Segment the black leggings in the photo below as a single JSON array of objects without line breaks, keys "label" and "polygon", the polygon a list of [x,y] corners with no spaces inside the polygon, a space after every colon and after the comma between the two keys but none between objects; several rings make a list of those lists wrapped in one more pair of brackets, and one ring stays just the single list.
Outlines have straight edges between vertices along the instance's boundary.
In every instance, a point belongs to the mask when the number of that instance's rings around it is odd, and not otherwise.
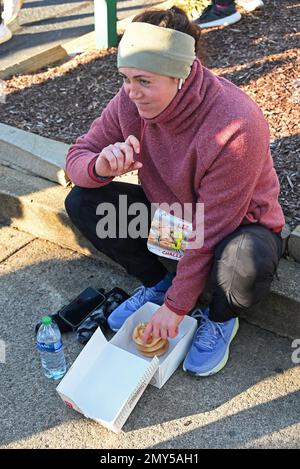
[{"label": "black leggings", "polygon": [[[267,296],[282,253],[282,242],[281,237],[258,223],[249,225],[242,225],[232,233],[224,238],[215,248],[210,278],[210,284],[212,288],[212,301],[210,305],[210,318],[215,321],[222,322],[238,315]],[[143,202],[150,209],[150,205],[141,187],[137,185],[118,182],[112,182],[108,185],[95,189],[86,189],[78,187],[74,187],[66,198],[65,205],[68,214],[73,223],[96,248],[124,267],[129,274],[135,276],[146,286],[153,286],[163,278],[166,273],[166,269],[156,256],[147,249],[147,238],[108,238],[100,239],[96,233],[96,226],[102,216],[96,214],[96,209],[99,204],[109,202],[118,208],[119,200],[119,195],[127,195],[128,203],[137,202]],[[122,215],[117,212],[117,226]],[[128,223],[135,217],[128,216]],[[151,217],[149,212],[148,225],[151,221]]]},{"label": "black leggings", "polygon": [[2,21],[2,0],[0,0],[0,25]]}]

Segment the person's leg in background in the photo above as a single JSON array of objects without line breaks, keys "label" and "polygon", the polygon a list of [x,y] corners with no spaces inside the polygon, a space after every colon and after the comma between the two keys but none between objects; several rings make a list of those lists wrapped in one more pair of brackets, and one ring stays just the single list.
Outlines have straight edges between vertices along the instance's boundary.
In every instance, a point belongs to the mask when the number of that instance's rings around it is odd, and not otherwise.
[{"label": "person's leg in background", "polygon": [[11,39],[13,35],[11,28],[14,30],[13,22],[16,20],[20,10],[25,0],[0,0],[1,15],[0,28],[0,44],[4,43]]},{"label": "person's leg in background", "polygon": [[3,0],[4,4],[3,12],[2,17],[4,21],[4,22],[7,26],[12,24],[15,21],[24,2],[24,0]]},{"label": "person's leg in background", "polygon": [[12,38],[12,33],[9,28],[8,28],[4,22],[3,11],[3,4],[2,0],[0,0],[0,45],[8,41]]},{"label": "person's leg in background", "polygon": [[241,7],[245,10],[249,12],[251,12],[264,6],[263,0],[235,0],[235,3]]},{"label": "person's leg in background", "polygon": [[236,9],[235,3],[244,8],[244,9],[248,11],[252,11],[263,6],[263,0],[213,0],[211,5],[210,5],[205,9],[200,17],[195,22],[202,28],[208,28],[218,26],[227,26],[233,24],[237,22],[241,19],[241,15]]},{"label": "person's leg in background", "polygon": [[[120,224],[119,201],[119,195],[127,196],[127,206],[133,203],[140,202],[147,208],[148,212],[147,228],[150,228],[151,216],[151,206],[141,187],[137,185],[118,182],[112,182],[108,185],[95,189],[86,189],[78,187],[74,187],[66,198],[65,204],[67,212],[72,222],[91,243],[100,251],[125,268],[127,273],[139,279],[143,285],[132,296],[115,310],[109,317],[108,323],[112,330],[119,329],[128,316],[148,301],[159,304],[163,303],[165,292],[171,284],[174,275],[168,273],[166,269],[159,261],[156,255],[152,254],[147,247],[147,238],[119,237],[118,232]],[[96,231],[97,224],[102,217],[96,214],[96,208],[101,204],[111,203],[116,209],[116,237],[99,237]],[[127,227],[135,216],[128,215]]]},{"label": "person's leg in background", "polygon": [[279,261],[282,254],[282,241],[280,236],[260,225],[242,225],[234,232],[221,241],[215,249],[213,266],[211,273],[211,284],[213,292],[213,298],[209,307],[202,313],[201,324],[196,334],[191,348],[184,362],[184,370],[198,376],[206,376],[214,374],[221,370],[226,365],[229,355],[230,344],[237,332],[239,325],[237,316],[262,300],[269,294],[272,281],[276,272]]}]

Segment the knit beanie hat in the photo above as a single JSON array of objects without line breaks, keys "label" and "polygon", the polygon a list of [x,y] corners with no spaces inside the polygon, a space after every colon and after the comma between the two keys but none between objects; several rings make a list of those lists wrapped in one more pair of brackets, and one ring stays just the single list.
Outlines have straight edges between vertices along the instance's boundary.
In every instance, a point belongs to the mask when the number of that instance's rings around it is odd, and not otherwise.
[{"label": "knit beanie hat", "polygon": [[190,73],[190,69],[195,59],[195,41],[193,37],[185,33],[175,30],[141,22],[131,22],[127,28],[120,42],[118,50],[118,68],[137,68],[162,75],[186,79]]}]

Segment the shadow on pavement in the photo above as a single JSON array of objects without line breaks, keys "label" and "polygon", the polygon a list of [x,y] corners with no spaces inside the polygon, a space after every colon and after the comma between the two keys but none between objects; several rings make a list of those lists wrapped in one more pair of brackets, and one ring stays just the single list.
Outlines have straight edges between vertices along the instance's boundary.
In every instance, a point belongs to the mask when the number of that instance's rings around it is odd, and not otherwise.
[{"label": "shadow on pavement", "polygon": [[270,436],[274,433],[282,433],[287,429],[299,423],[300,419],[299,415],[300,411],[300,390],[267,402],[236,413],[227,417],[223,417],[215,422],[208,424],[179,436],[166,440],[158,445],[151,446],[150,449],[161,448],[182,448],[197,447],[197,443],[203,448],[238,448],[239,446],[251,448],[274,448],[293,447],[298,448],[300,444],[296,441],[285,441],[283,435],[277,435],[273,436],[273,443],[267,445],[262,441],[264,437]]},{"label": "shadow on pavement", "polygon": [[[102,263],[59,248],[45,241],[36,240],[10,258],[10,272],[2,274],[0,300],[2,313],[0,321],[1,338],[7,344],[6,363],[0,365],[1,376],[0,393],[0,411],[2,416],[1,445],[36,435],[53,427],[83,419],[81,415],[65,407],[55,390],[57,384],[43,377],[38,355],[35,348],[34,326],[42,315],[56,311],[88,286],[110,288],[118,285],[130,293],[138,283],[131,277]],[[204,379],[196,379],[186,374],[180,367],[161,390],[149,386],[123,428],[125,439],[127,433],[137,430],[195,416],[202,416],[219,408],[242,394],[247,398],[248,391],[259,383],[292,367],[290,341],[261,330],[242,321],[240,332],[233,344],[230,360],[226,368],[216,376]],[[276,406],[272,402],[262,405],[262,427],[257,429],[251,409],[225,419],[223,425],[222,420],[195,431],[197,442],[193,441],[191,447],[201,447],[202,441],[207,441],[206,434],[217,436],[219,431],[249,423],[243,443],[253,436],[251,432],[258,436],[280,430],[280,415],[293,424],[299,419],[295,406],[300,405],[291,398],[279,398],[278,415],[275,415]],[[72,363],[82,348],[74,333],[63,336],[68,366]],[[183,435],[172,441],[173,447],[180,447],[187,437]],[[87,428],[98,424],[87,420]],[[61,446],[68,447],[69,441],[65,439]],[[107,432],[100,425],[99,432]],[[115,445],[120,436],[115,436]]]}]

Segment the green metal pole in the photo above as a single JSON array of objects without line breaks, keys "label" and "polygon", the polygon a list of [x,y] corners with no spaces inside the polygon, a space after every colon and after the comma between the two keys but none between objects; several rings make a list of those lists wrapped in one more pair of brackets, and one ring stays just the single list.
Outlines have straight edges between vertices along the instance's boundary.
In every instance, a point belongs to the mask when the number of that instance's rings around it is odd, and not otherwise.
[{"label": "green metal pole", "polygon": [[97,49],[103,49],[115,46],[117,45],[117,30],[116,25],[117,21],[116,10],[116,0],[94,0],[95,31],[95,40]]}]

